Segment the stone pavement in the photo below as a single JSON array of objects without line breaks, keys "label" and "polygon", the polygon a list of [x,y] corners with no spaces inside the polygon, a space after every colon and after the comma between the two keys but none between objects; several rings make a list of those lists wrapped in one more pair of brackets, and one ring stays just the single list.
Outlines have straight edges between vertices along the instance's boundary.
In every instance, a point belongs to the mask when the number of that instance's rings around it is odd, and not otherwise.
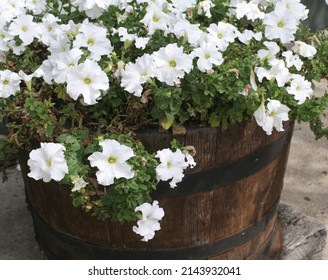
[{"label": "stone pavement", "polygon": [[[284,190],[282,196],[282,200],[290,206],[306,215],[314,218],[326,225],[328,230],[328,139],[321,139],[316,141],[307,124],[296,124],[295,126],[286,173],[284,184]],[[324,80],[316,87],[316,94],[320,95],[328,90],[328,81]],[[325,248],[316,258],[328,259],[328,244]],[[324,121],[326,126],[328,126],[328,113]]]},{"label": "stone pavement", "polygon": [[[285,226],[288,250],[282,259],[296,259],[301,258],[309,259],[311,258],[328,260],[328,244],[319,254],[313,255],[316,251],[321,249],[324,245],[326,236],[325,237],[324,226],[328,227],[328,140],[323,139],[318,141],[315,140],[306,124],[296,124],[291,147],[289,161],[285,178],[285,184],[282,199],[282,201],[289,206],[283,206],[283,212],[287,213],[287,217],[284,221],[286,225],[294,226],[296,230],[304,230],[305,234],[295,233],[293,228]],[[40,251],[35,241],[31,217],[27,209],[25,202],[24,190],[22,180],[19,171],[12,167],[9,171],[9,181],[5,183],[0,182],[0,260],[19,259],[30,259],[34,260],[45,259],[44,255]],[[327,81],[323,81],[318,87],[317,94],[327,89]],[[309,228],[312,230],[305,230],[311,223],[315,223]]]}]

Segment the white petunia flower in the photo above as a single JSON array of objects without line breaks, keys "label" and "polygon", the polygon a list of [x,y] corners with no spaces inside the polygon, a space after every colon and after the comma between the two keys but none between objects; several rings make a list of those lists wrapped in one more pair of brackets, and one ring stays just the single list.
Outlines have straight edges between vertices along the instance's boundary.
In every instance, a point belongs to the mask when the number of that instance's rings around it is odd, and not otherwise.
[{"label": "white petunia flower", "polygon": [[286,105],[281,104],[281,102],[277,100],[270,100],[269,98],[269,101],[267,105],[267,111],[265,108],[264,104],[264,100],[262,100],[262,102],[259,108],[254,112],[254,116],[258,125],[261,126],[266,133],[267,135],[271,135],[272,133],[273,128],[275,127],[277,131],[284,131],[283,126],[283,121],[287,121],[289,120],[288,113],[290,110]]},{"label": "white petunia flower", "polygon": [[237,37],[239,36],[239,32],[237,28],[231,24],[223,22],[219,22],[218,24],[210,24],[209,28],[207,28],[207,30],[209,34],[208,38],[217,45],[218,49],[221,51],[225,51],[228,47],[230,43],[234,42]]},{"label": "white petunia flower", "polygon": [[255,68],[255,72],[260,82],[262,82],[263,78],[265,78],[268,80],[275,79],[279,87],[283,87],[290,79],[290,74],[288,68],[286,68],[285,63],[283,60],[273,59],[268,62],[271,67],[269,70],[263,67],[257,67]]},{"label": "white petunia flower", "polygon": [[135,40],[135,44],[136,48],[141,49],[145,49],[150,39],[149,37],[136,37]]},{"label": "white petunia flower", "polygon": [[289,87],[286,88],[287,92],[290,94],[294,95],[295,100],[297,100],[299,105],[305,102],[307,98],[310,98],[313,94],[313,90],[311,84],[312,83],[308,81],[302,76],[297,74],[293,74],[295,75],[292,75],[292,79]]},{"label": "white petunia flower", "polygon": [[295,41],[294,44],[293,48],[292,46],[292,51],[297,54],[304,57],[309,58],[313,58],[317,52],[316,48],[312,46],[301,41]]},{"label": "white petunia flower", "polygon": [[198,57],[197,64],[198,67],[201,72],[208,72],[208,71],[212,70],[213,65],[219,66],[223,63],[223,59],[222,55],[218,50],[214,44],[210,43],[203,42],[200,47],[196,49],[191,53],[197,57]]},{"label": "white petunia flower", "polygon": [[69,21],[66,25],[61,26],[63,27],[61,28],[66,31],[66,33],[70,34],[75,37],[80,33],[80,28],[82,25],[82,23],[75,23],[74,21],[70,20]]},{"label": "white petunia flower", "polygon": [[147,81],[149,77],[153,77],[155,73],[154,70],[155,65],[153,60],[151,56],[146,54],[137,59],[135,63],[131,63],[126,64],[125,68],[122,74],[121,86],[127,91],[134,94],[136,96],[140,97],[143,91],[142,85]]},{"label": "white petunia flower", "polygon": [[46,0],[25,0],[26,2],[26,8],[31,11],[33,11],[34,14],[38,15],[42,13],[47,9],[47,5]]},{"label": "white petunia flower", "polygon": [[89,159],[91,167],[96,167],[99,169],[96,173],[98,183],[105,186],[113,185],[115,177],[116,179],[123,178],[130,179],[134,177],[134,173],[131,168],[126,161],[135,155],[131,148],[121,144],[115,140],[107,139],[99,143],[102,148],[102,152],[95,152],[87,158]]},{"label": "white petunia flower", "polygon": [[26,11],[25,6],[25,0],[18,0],[20,1],[14,0],[1,0],[0,11],[2,21],[3,19],[5,22],[9,22],[13,19],[20,15],[25,14]]},{"label": "white petunia flower", "polygon": [[237,3],[236,8],[236,13],[237,19],[240,19],[244,17],[245,15],[248,20],[256,21],[254,20],[258,19],[264,19],[265,15],[265,13],[261,11],[260,10],[257,4],[250,2],[243,1],[239,3]]},{"label": "white petunia flower", "polygon": [[262,38],[262,33],[260,32],[254,33],[253,31],[249,30],[245,30],[244,32],[239,34],[238,39],[243,43],[247,45],[249,45],[249,44],[253,38],[257,41],[260,41]]},{"label": "white petunia flower", "polygon": [[141,212],[142,216],[142,220],[141,218],[137,223],[137,226],[133,226],[133,231],[144,237],[140,240],[147,242],[147,241],[152,239],[155,235],[155,231],[156,231],[160,230],[160,226],[159,222],[164,216],[164,210],[158,206],[158,201],[154,200],[152,204],[148,203],[144,203],[141,205],[135,208],[135,212]]},{"label": "white petunia flower", "polygon": [[279,0],[276,4],[275,6],[275,10],[283,12],[287,11],[289,14],[297,20],[303,20],[307,19],[309,11],[306,7],[306,6],[300,3],[300,0]]},{"label": "white petunia flower", "polygon": [[104,91],[109,89],[109,80],[107,76],[96,62],[87,59],[84,63],[79,64],[78,66],[74,66],[69,69],[67,73],[67,93],[76,101],[81,94],[83,97],[83,102],[88,105],[96,104],[98,99],[100,99],[102,90]]},{"label": "white petunia flower", "polygon": [[42,76],[44,81],[49,84],[52,84],[53,80],[53,77],[52,72],[53,68],[54,68],[52,63],[51,63],[49,59],[47,59],[43,61],[42,64],[39,69],[42,71]]},{"label": "white petunia flower", "polygon": [[178,47],[177,44],[169,44],[164,48],[160,48],[158,52],[153,53],[153,58],[157,67],[156,76],[160,81],[165,83],[171,86],[173,86],[180,83],[180,79],[184,77],[185,73],[189,73],[192,69],[193,65],[192,64],[192,56],[184,53],[182,47]]},{"label": "white petunia flower", "polygon": [[9,70],[3,70],[5,71],[0,71],[0,98],[6,98],[12,95],[15,95],[19,90],[20,92],[20,86],[21,80],[20,76],[16,73]]},{"label": "white petunia flower", "polygon": [[76,176],[71,176],[72,184],[73,182],[74,186],[71,190],[73,192],[74,192],[86,187],[88,184],[89,183],[85,181],[82,177]]},{"label": "white petunia flower", "polygon": [[38,78],[44,75],[42,69],[38,68],[36,71],[30,74],[26,74],[24,71],[20,70],[18,74],[20,77],[25,83],[29,91],[30,89],[31,91],[32,82],[31,82],[33,78],[37,77]]},{"label": "white petunia flower", "polygon": [[25,50],[25,46],[23,44],[19,45],[16,43],[19,43],[14,40],[12,40],[8,42],[8,46],[16,56],[17,54],[18,56],[23,54]]},{"label": "white petunia flower", "polygon": [[53,55],[55,54],[68,52],[71,48],[71,43],[69,39],[66,34],[61,33],[60,35],[56,36],[56,40],[52,41],[49,42],[49,47],[48,49],[51,53]]},{"label": "white petunia flower", "polygon": [[114,34],[118,33],[120,38],[120,41],[123,42],[129,41],[132,42],[134,41],[135,42],[135,46],[140,49],[145,49],[145,48],[148,43],[150,39],[150,37],[138,37],[137,35],[128,33],[128,31],[127,29],[123,27],[119,27],[116,31],[116,29],[113,29],[112,33]]},{"label": "white petunia flower", "polygon": [[30,159],[28,160],[28,164],[30,168],[31,173],[28,173],[28,176],[37,180],[41,179],[45,182],[48,182],[52,179],[56,181],[61,181],[65,176],[68,172],[68,168],[67,163],[64,156],[65,147],[63,145],[54,143],[41,143],[41,147],[37,149],[31,151],[29,155]]},{"label": "white petunia flower", "polygon": [[113,29],[112,33],[114,34],[118,33],[121,42],[130,41],[134,41],[136,36],[132,34],[129,34],[127,28],[123,27],[119,27],[116,31],[116,29]]},{"label": "white petunia flower", "polygon": [[97,61],[99,61],[103,55],[108,55],[112,52],[113,48],[110,41],[106,36],[107,30],[106,28],[100,27],[88,22],[84,22],[79,30],[81,32],[77,36],[73,44],[74,48],[87,47],[90,52],[91,52],[90,59]]},{"label": "white petunia flower", "polygon": [[179,182],[181,182],[184,176],[183,172],[188,166],[188,162],[186,162],[186,158],[184,154],[179,149],[173,152],[169,149],[162,149],[164,150],[157,151],[156,158],[160,158],[159,159],[161,163],[156,167],[157,180],[167,181],[171,179],[170,184],[170,188],[175,188]]},{"label": "white petunia flower", "polygon": [[198,8],[197,13],[198,11],[198,15],[199,14],[205,13],[205,16],[209,18],[213,17],[212,16],[210,10],[213,6],[214,8],[214,4],[212,0],[203,0],[205,1],[200,1],[197,6]]},{"label": "white petunia flower", "polygon": [[266,49],[260,49],[257,54],[257,57],[262,60],[266,59],[270,61],[271,60],[276,58],[276,54],[280,51],[280,48],[276,42],[272,42],[266,41],[263,44],[268,48]]},{"label": "white petunia flower", "polygon": [[78,9],[81,11],[85,11],[86,13],[90,18],[95,19],[102,15],[104,11],[108,9],[110,4],[111,4],[112,0],[73,0],[72,3],[73,4],[77,5]]},{"label": "white petunia flower", "polygon": [[174,25],[173,32],[178,38],[185,37],[190,44],[194,46],[199,46],[199,43],[204,33],[200,29],[198,24],[192,24],[188,21],[184,20],[180,20]]},{"label": "white petunia flower", "polygon": [[40,27],[37,23],[33,22],[33,16],[29,15],[26,15],[22,14],[17,17],[17,18],[13,20],[9,27],[9,33],[14,36],[18,36],[22,41],[24,46],[26,46],[30,44],[34,39],[35,38],[39,38],[39,37],[42,32],[41,28]]},{"label": "white petunia flower", "polygon": [[171,28],[171,17],[156,6],[154,3],[150,2],[146,9],[146,13],[144,17],[141,21],[147,28],[148,30],[148,35],[153,35],[156,30],[161,30],[167,33]]},{"label": "white petunia flower", "polygon": [[265,25],[265,34],[266,38],[270,39],[279,39],[283,44],[288,43],[294,40],[298,22],[295,17],[291,16],[290,12],[286,10],[282,11],[275,10],[270,13],[266,15],[265,19],[263,21]]},{"label": "white petunia flower", "polygon": [[58,36],[58,30],[60,30],[60,27],[58,23],[60,21],[59,18],[58,18],[51,14],[48,14],[43,17],[42,22],[40,25],[41,31],[42,31],[41,34],[40,39],[42,42],[44,44],[48,46],[54,41],[56,41]]},{"label": "white petunia flower", "polygon": [[187,9],[191,8],[196,5],[196,0],[183,0],[185,1],[177,0],[170,0],[172,1],[172,5],[181,12],[185,12]]},{"label": "white petunia flower", "polygon": [[52,73],[53,78],[56,83],[63,83],[67,82],[67,75],[70,68],[74,66],[77,66],[80,59],[83,53],[80,49],[72,49],[67,52],[59,53],[54,55],[50,57],[49,58],[53,66]]},{"label": "white petunia flower", "polygon": [[9,42],[15,37],[8,33],[8,31],[6,27],[6,22],[1,19],[0,20],[0,51],[7,51],[9,50],[8,46],[8,42]]},{"label": "white petunia flower", "polygon": [[292,51],[287,51],[282,53],[282,56],[285,57],[286,66],[289,68],[293,66],[299,71],[301,70],[303,65],[303,61],[301,60],[297,54],[295,56]]}]

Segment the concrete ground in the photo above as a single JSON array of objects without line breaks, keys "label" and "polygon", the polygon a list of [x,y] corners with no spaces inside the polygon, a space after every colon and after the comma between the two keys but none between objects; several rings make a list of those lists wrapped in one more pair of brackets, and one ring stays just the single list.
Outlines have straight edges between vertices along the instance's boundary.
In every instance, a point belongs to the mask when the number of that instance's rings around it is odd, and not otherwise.
[{"label": "concrete ground", "polygon": [[[328,140],[315,140],[311,132],[306,124],[297,124],[295,129],[291,147],[289,161],[286,173],[284,190],[282,196],[282,201],[293,208],[300,210],[304,214],[315,218],[323,223],[328,227]],[[9,181],[2,183],[0,180],[0,260],[30,259],[35,260],[44,259],[44,255],[40,251],[35,241],[31,216],[28,211],[25,202],[23,183],[19,172],[15,168],[9,169]],[[328,244],[325,248],[316,258],[321,259],[328,259]],[[317,93],[324,92],[328,87],[327,81],[323,81],[318,87]]]},{"label": "concrete ground", "polygon": [[[296,124],[291,146],[289,159],[286,172],[284,184],[284,190],[282,194],[282,201],[286,203],[290,206],[300,211],[306,215],[313,217],[325,224],[328,230],[328,139],[315,140],[312,133],[307,124]],[[328,90],[328,83],[325,79],[317,87],[316,94],[319,95]],[[328,243],[318,258],[328,259]],[[328,113],[324,121],[328,127]]]}]

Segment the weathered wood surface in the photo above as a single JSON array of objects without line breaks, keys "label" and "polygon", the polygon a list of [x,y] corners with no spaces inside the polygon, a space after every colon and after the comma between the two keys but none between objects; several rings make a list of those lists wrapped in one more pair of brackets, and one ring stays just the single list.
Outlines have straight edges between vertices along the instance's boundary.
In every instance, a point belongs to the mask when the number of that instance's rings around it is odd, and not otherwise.
[{"label": "weathered wood surface", "polygon": [[287,260],[307,260],[315,258],[318,253],[325,247],[327,236],[327,230],[324,224],[314,218],[307,216],[283,203],[281,203],[279,209],[279,213],[278,215],[279,221],[282,227],[283,241],[283,249],[281,253],[278,257],[278,259]]}]

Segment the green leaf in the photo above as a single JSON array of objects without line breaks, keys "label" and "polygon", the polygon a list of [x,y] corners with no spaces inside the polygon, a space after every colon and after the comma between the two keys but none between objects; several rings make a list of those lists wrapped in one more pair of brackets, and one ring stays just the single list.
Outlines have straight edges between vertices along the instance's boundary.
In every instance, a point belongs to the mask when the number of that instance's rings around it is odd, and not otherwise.
[{"label": "green leaf", "polygon": [[170,128],[173,124],[174,123],[174,119],[169,119],[165,118],[160,120],[160,125],[166,130],[170,129]]}]

